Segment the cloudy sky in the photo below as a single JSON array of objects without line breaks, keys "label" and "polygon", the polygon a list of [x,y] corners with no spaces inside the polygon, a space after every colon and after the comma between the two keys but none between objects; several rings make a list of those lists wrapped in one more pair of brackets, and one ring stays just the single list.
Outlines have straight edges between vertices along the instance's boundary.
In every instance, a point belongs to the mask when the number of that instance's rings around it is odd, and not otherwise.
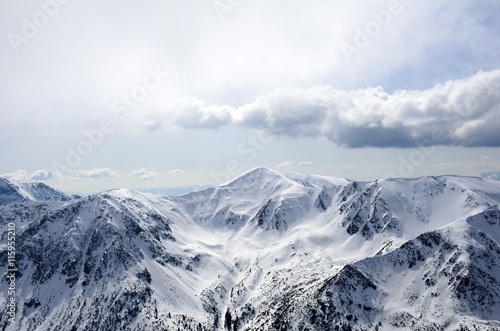
[{"label": "cloudy sky", "polygon": [[118,187],[132,188],[183,187],[221,183],[255,166],[265,166],[278,170],[311,173],[362,180],[391,177],[413,177],[444,174],[473,175],[500,170],[500,3],[492,0],[391,1],[360,0],[348,2],[317,0],[304,1],[288,0],[153,0],[140,2],[129,0],[54,0],[24,1],[0,0],[0,175],[18,181],[42,180],[65,191],[87,193]]}]

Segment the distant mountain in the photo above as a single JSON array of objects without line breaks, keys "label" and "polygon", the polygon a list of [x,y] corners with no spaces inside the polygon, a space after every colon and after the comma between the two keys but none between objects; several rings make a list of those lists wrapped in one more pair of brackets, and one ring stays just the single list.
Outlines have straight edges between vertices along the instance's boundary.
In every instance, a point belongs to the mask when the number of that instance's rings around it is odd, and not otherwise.
[{"label": "distant mountain", "polygon": [[[289,173],[281,174],[267,168],[256,168],[223,185],[173,197],[122,190],[112,190],[76,200],[49,202],[25,200],[0,206],[0,221],[3,230],[9,222],[17,225],[18,304],[15,324],[11,324],[4,313],[0,317],[0,330],[392,330],[500,330],[500,182],[481,178],[445,176],[358,182],[345,179]],[[0,309],[6,310],[8,281],[5,274],[8,253],[3,234],[0,249]],[[16,200],[20,190],[5,188],[2,194]]]},{"label": "distant mountain", "polygon": [[500,172],[498,171],[494,171],[496,172],[491,172],[481,173],[481,177],[488,179],[500,180]]},{"label": "distant mountain", "polygon": [[14,202],[18,202],[30,200],[31,201],[68,201],[73,199],[74,197],[49,186],[42,182],[26,183],[16,183],[0,177],[0,205],[5,205]]}]

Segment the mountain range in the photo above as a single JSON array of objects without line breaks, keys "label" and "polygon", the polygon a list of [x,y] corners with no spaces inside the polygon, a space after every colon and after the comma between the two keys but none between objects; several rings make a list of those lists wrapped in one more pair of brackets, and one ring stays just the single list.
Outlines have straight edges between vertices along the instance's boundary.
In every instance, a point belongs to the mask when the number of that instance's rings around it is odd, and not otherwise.
[{"label": "mountain range", "polygon": [[0,251],[0,310],[7,311],[8,268],[7,225],[15,224],[17,307],[14,323],[6,313],[0,316],[0,330],[394,330],[500,330],[500,182],[478,177],[443,176],[361,182],[338,178],[291,173],[282,174],[266,168],[256,168],[225,184],[177,196],[168,196],[116,189],[85,197],[71,196],[41,183],[16,183],[0,178],[0,221],[2,232]]}]

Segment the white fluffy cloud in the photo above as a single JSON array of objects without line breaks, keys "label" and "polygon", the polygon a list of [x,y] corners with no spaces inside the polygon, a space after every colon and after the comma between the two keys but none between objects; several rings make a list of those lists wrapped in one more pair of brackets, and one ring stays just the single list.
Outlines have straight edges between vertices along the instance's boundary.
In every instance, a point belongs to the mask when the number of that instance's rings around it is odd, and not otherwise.
[{"label": "white fluffy cloud", "polygon": [[60,173],[49,169],[49,170],[42,169],[34,172],[33,173],[30,177],[30,179],[36,181],[40,181],[49,180],[57,177],[60,176]]},{"label": "white fluffy cloud", "polygon": [[15,182],[22,182],[43,181],[48,180],[59,177],[60,173],[52,170],[48,170],[42,169],[34,171],[30,176],[26,170],[17,169],[13,172],[4,174],[0,176],[1,177],[8,179]]},{"label": "white fluffy cloud", "polygon": [[280,163],[275,166],[276,169],[283,168],[289,168],[296,165],[301,166],[299,167],[309,166],[313,164],[311,161],[303,161],[299,162],[291,161],[285,161]]},{"label": "white fluffy cloud", "polygon": [[286,161],[281,163],[280,163],[275,166],[276,169],[282,168],[286,168],[292,166],[294,162],[295,161]]},{"label": "white fluffy cloud", "polygon": [[149,180],[153,178],[153,177],[157,175],[157,173],[153,171],[150,171],[144,168],[140,168],[138,169],[137,169],[128,174],[128,176],[137,177],[141,179],[142,180]]},{"label": "white fluffy cloud", "polygon": [[413,147],[421,145],[500,146],[500,132],[498,128],[500,121],[500,70],[485,72],[481,71],[470,77],[458,80],[451,80],[427,90],[398,90],[392,93],[387,93],[380,87],[352,90],[339,90],[327,85],[317,85],[309,89],[281,89],[258,98],[254,102],[238,107],[232,107],[225,105],[209,105],[195,98],[184,99],[163,112],[154,114],[146,120],[160,122],[165,129],[174,126],[187,129],[197,127],[216,129],[228,125],[238,125],[267,130],[275,135],[324,137],[339,145],[352,148],[365,147]]},{"label": "white fluffy cloud", "polygon": [[0,177],[2,177],[15,182],[25,182],[29,181],[29,177],[27,171],[19,169],[17,169],[13,172],[0,175]]},{"label": "white fluffy cloud", "polygon": [[181,169],[175,169],[170,171],[169,170],[168,175],[174,176],[177,176],[182,174],[186,172],[185,170]]},{"label": "white fluffy cloud", "polygon": [[87,179],[108,178],[114,178],[118,176],[120,174],[116,171],[114,171],[107,168],[94,168],[96,169],[88,170],[83,170],[78,172],[77,177]]}]

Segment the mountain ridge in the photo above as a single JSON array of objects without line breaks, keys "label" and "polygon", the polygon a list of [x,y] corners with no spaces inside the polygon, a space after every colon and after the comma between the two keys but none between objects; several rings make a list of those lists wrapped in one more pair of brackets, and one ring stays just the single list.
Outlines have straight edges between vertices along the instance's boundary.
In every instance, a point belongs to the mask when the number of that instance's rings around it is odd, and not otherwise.
[{"label": "mountain ridge", "polygon": [[14,202],[18,202],[30,200],[31,201],[68,201],[79,197],[72,196],[41,182],[17,183],[4,178],[0,177],[0,206]]},{"label": "mountain ridge", "polygon": [[[116,189],[70,201],[21,201],[0,206],[0,224],[17,223],[18,281],[20,288],[16,324],[10,324],[4,316],[0,317],[0,328],[8,330],[32,330],[79,329],[113,330],[122,328],[172,330],[250,330],[409,329],[450,330],[484,328],[499,331],[500,273],[500,182],[478,178],[447,176],[360,182],[328,177],[277,172],[258,167],[225,184],[173,197]],[[6,306],[5,277],[7,250],[3,244],[0,248],[0,309]]]}]

